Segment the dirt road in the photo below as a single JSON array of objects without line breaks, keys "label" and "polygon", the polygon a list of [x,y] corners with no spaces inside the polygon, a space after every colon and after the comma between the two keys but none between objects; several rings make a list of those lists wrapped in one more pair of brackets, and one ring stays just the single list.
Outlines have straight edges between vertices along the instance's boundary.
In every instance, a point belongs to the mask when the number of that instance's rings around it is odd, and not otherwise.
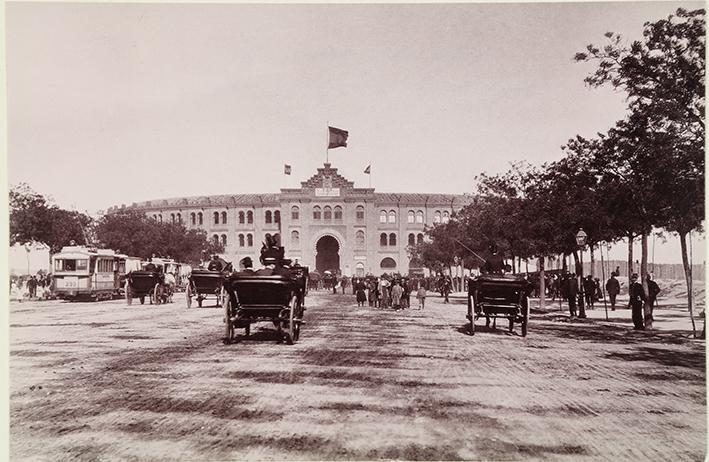
[{"label": "dirt road", "polygon": [[23,303],[10,305],[11,460],[205,460],[248,459],[331,460],[336,459],[483,460],[704,460],[706,436],[705,344],[676,331],[633,332],[627,326],[590,320],[572,323],[560,314],[537,314],[531,319],[528,337],[480,328],[474,337],[466,334],[464,299],[455,299],[449,306],[430,296],[426,310],[387,311],[357,307],[352,295],[310,294],[300,342],[292,346],[277,343],[271,326],[260,323],[250,338],[231,345],[222,345],[222,310],[215,308],[187,309],[183,298],[168,306],[125,306],[122,301],[95,303]]}]

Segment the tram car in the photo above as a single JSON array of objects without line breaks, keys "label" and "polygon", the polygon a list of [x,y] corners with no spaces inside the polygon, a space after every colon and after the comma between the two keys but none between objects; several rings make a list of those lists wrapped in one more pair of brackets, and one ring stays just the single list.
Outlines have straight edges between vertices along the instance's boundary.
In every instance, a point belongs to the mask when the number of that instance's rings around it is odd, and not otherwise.
[{"label": "tram car", "polygon": [[487,326],[489,327],[490,319],[507,318],[509,323],[509,332],[513,331],[515,321],[521,324],[522,336],[526,336],[529,316],[528,297],[532,289],[532,284],[520,275],[483,275],[470,281],[468,288],[468,307],[467,318],[469,322],[470,334],[475,335],[475,321],[481,317],[485,317]]},{"label": "tram car", "polygon": [[120,296],[126,274],[140,262],[139,258],[116,253],[110,249],[97,249],[92,247],[71,245],[63,247],[61,251],[52,256],[54,294],[59,298],[67,300],[107,300]]}]

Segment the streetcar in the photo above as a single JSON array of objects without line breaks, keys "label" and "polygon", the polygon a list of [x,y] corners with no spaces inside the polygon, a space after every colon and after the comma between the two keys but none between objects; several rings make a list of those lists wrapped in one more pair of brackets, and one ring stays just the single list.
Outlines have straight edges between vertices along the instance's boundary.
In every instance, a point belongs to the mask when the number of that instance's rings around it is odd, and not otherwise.
[{"label": "streetcar", "polygon": [[121,295],[125,275],[140,264],[140,258],[115,253],[112,249],[97,249],[92,247],[72,245],[63,247],[61,251],[52,256],[53,279],[54,293],[58,298],[68,300],[108,300]]}]

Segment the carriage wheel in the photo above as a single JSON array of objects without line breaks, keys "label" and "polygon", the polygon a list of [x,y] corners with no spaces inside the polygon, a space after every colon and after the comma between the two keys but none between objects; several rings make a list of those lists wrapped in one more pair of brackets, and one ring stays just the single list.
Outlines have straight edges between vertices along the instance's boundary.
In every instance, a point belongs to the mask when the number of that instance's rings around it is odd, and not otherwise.
[{"label": "carriage wheel", "polygon": [[231,344],[234,339],[234,325],[231,319],[231,303],[230,299],[227,299],[224,304],[225,320],[225,336],[223,340],[224,344]]},{"label": "carriage wheel", "polygon": [[158,305],[162,303],[161,296],[162,296],[159,284],[156,284],[153,290],[153,299],[156,305]]},{"label": "carriage wheel", "polygon": [[140,303],[142,306],[145,302],[145,297],[144,295],[139,297]]},{"label": "carriage wheel", "polygon": [[188,284],[186,291],[186,296],[187,308],[190,309],[192,305],[192,291],[191,284]]},{"label": "carriage wheel", "polygon": [[285,340],[288,345],[292,345],[297,339],[298,331],[300,327],[295,325],[300,323],[295,322],[294,320],[296,312],[298,308],[298,299],[297,295],[293,295],[290,302],[289,318],[287,326],[285,326]]},{"label": "carriage wheel", "polygon": [[130,285],[126,282],[124,292],[125,292],[125,296],[126,302],[128,306],[132,305],[132,294],[130,289]]}]

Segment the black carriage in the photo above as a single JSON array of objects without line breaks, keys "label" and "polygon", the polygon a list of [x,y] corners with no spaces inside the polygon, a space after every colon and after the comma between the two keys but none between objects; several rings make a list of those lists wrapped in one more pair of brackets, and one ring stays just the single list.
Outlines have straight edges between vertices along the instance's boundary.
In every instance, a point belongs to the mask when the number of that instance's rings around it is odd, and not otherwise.
[{"label": "black carriage", "polygon": [[282,339],[291,344],[298,340],[300,332],[304,310],[303,303],[305,295],[307,276],[307,267],[296,268],[281,268],[273,274],[265,274],[258,272],[236,272],[226,279],[225,284],[227,295],[225,305],[225,314],[226,334],[224,340],[226,344],[231,343],[235,338],[235,329],[244,328],[246,337],[250,335],[250,326],[255,323],[262,322],[272,322],[278,331],[279,341]]},{"label": "black carriage", "polygon": [[171,300],[172,295],[170,286],[164,282],[164,275],[158,271],[144,270],[130,272],[126,277],[125,296],[127,304],[131,305],[134,298],[138,298],[143,305],[147,296],[151,304],[157,304],[166,303]]},{"label": "black carriage", "polygon": [[475,335],[475,321],[480,317],[485,317],[488,328],[491,319],[502,318],[507,318],[509,322],[509,329],[512,333],[515,321],[521,324],[522,336],[526,336],[529,316],[528,298],[532,287],[529,281],[519,276],[513,275],[484,275],[470,281],[468,289],[468,309],[467,318],[469,322],[470,334]]},{"label": "black carriage", "polygon": [[187,308],[191,308],[192,304],[192,299],[195,298],[199,307],[202,307],[203,301],[212,296],[216,298],[216,306],[221,307],[226,297],[226,292],[224,288],[225,275],[221,272],[204,269],[194,269],[188,279],[186,291]]}]

